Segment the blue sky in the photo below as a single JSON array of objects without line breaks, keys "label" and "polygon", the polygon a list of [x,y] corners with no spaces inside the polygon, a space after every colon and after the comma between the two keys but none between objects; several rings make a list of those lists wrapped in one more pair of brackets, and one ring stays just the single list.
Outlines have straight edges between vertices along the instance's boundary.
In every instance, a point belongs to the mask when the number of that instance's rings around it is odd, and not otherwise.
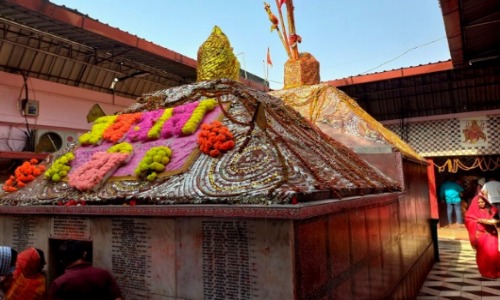
[{"label": "blue sky", "polygon": [[[322,81],[431,63],[451,59],[438,0],[294,0],[296,31],[303,38],[298,51],[311,53],[320,63],[320,73]],[[207,39],[216,24],[227,35],[243,69],[269,80],[272,88],[280,90],[283,86],[283,70],[287,55],[276,32],[270,32],[270,25],[262,1],[248,0],[151,0],[134,1],[102,0],[97,1],[81,0],[51,0],[51,2],[71,8],[109,25],[138,36],[161,46],[195,59],[200,45]],[[265,60],[268,46],[270,50],[273,66],[266,69]],[[276,2],[269,0],[273,11],[277,15]]]}]

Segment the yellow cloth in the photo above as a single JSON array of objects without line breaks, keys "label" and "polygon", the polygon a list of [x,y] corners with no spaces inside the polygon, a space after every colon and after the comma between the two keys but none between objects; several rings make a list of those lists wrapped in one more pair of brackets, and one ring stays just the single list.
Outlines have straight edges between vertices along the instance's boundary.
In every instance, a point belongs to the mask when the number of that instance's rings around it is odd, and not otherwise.
[{"label": "yellow cloth", "polygon": [[270,92],[271,95],[279,98],[286,104],[291,106],[307,119],[320,127],[334,129],[370,140],[387,143],[393,146],[406,156],[419,160],[424,160],[412,147],[402,140],[394,133],[385,127],[360,107],[356,101],[340,90],[327,84],[322,83],[317,85],[303,86],[296,88],[274,91]]}]

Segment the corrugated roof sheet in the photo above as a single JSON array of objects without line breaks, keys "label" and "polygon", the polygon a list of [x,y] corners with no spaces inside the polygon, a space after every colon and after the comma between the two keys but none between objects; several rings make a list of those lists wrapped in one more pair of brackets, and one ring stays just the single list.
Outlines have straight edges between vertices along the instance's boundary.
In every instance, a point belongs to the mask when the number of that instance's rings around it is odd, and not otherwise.
[{"label": "corrugated roof sheet", "polygon": [[[114,93],[123,97],[136,98],[143,94],[196,81],[196,61],[192,59],[143,39],[100,22],[76,11],[42,0],[25,1],[19,0],[0,1],[0,71],[19,73],[23,75],[106,93]],[[250,80],[241,79],[245,84],[266,90],[266,83],[261,79],[250,76]],[[118,81],[112,90],[111,86],[116,77]]]}]

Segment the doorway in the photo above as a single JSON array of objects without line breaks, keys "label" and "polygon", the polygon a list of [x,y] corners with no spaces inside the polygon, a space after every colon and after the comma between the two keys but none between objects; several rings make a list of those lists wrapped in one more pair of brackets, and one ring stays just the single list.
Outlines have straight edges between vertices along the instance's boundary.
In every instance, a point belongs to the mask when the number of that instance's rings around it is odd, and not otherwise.
[{"label": "doorway", "polygon": [[477,190],[477,181],[481,178],[495,178],[500,181],[500,156],[465,156],[443,157],[437,157],[431,158],[434,165],[434,178],[436,189],[436,195],[438,203],[439,217],[439,226],[444,227],[448,226],[447,213],[447,208],[446,204],[441,202],[439,198],[439,190],[442,184],[447,180],[451,178],[456,178],[464,190],[462,198],[463,203],[463,207],[462,211],[464,216],[468,206],[475,195]]},{"label": "doorway", "polygon": [[[65,267],[61,261],[58,254],[61,244],[67,240],[61,239],[49,239],[49,254],[47,258],[48,270],[47,278],[48,282],[48,286],[58,277],[64,273]],[[84,246],[87,253],[86,257],[86,261],[92,263],[93,257],[93,251],[92,253],[93,246],[92,241],[81,241]]]}]

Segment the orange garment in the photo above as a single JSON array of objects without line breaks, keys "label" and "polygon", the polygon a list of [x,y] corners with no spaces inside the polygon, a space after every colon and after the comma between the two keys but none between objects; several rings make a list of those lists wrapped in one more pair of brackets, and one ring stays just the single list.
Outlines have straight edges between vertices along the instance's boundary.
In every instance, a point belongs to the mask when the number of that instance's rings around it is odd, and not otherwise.
[{"label": "orange garment", "polygon": [[46,276],[40,271],[43,267],[40,255],[35,248],[30,248],[18,254],[16,265],[16,268],[14,272],[14,278],[11,286],[5,295],[5,300],[41,300],[46,299]]}]

